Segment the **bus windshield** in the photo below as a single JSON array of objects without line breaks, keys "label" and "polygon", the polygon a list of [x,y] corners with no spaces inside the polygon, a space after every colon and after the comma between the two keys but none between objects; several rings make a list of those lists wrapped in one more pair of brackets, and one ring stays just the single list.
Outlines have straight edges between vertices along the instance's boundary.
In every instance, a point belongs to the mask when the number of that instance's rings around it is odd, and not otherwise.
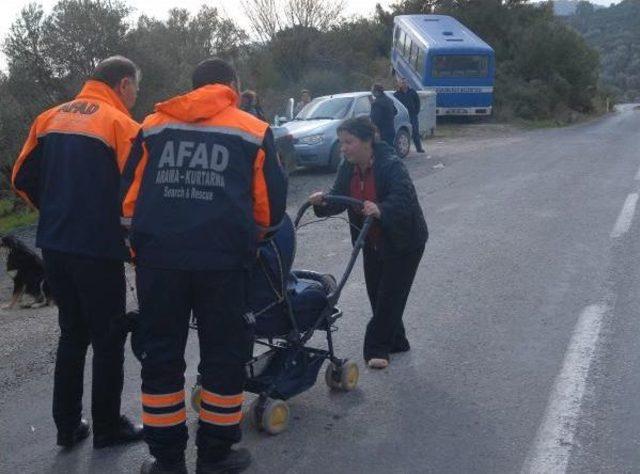
[{"label": "bus windshield", "polygon": [[351,106],[354,98],[346,97],[340,98],[318,98],[313,100],[302,109],[294,120],[338,119],[344,119],[351,108]]},{"label": "bus windshield", "polygon": [[473,78],[474,77],[488,77],[488,56],[484,55],[437,55],[433,57],[432,68],[432,76],[438,78],[461,77]]}]

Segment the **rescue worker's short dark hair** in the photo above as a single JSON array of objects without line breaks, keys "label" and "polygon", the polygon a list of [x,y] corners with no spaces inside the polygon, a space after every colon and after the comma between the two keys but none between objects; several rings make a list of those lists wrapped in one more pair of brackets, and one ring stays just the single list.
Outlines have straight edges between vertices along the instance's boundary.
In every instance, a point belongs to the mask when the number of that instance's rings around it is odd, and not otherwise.
[{"label": "rescue worker's short dark hair", "polygon": [[378,83],[374,83],[372,87],[372,92],[374,96],[381,96],[383,93],[384,95],[384,87],[382,84]]},{"label": "rescue worker's short dark hair", "polygon": [[337,133],[346,132],[365,142],[375,142],[377,129],[369,117],[363,116],[345,120],[337,129]]},{"label": "rescue worker's short dark hair", "polygon": [[202,61],[196,67],[192,75],[192,82],[193,90],[209,84],[223,84],[228,85],[237,80],[236,70],[228,63],[222,59],[213,57]]},{"label": "rescue worker's short dark hair", "polygon": [[140,76],[140,69],[134,62],[124,56],[116,55],[105,59],[99,62],[95,68],[93,73],[91,79],[102,82],[113,88],[117,86],[123,78],[128,77],[139,80]]}]

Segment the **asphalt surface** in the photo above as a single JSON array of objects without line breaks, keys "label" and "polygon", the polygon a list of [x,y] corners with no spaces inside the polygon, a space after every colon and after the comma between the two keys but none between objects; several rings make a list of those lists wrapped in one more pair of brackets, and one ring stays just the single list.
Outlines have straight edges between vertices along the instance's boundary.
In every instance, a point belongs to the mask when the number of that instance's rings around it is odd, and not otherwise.
[{"label": "asphalt surface", "polygon": [[[361,269],[358,263],[339,303],[345,314],[336,333],[336,352],[361,363],[360,384],[354,393],[331,393],[321,376],[314,388],[289,402],[293,420],[288,431],[274,438],[247,426],[242,444],[252,450],[255,461],[249,472],[310,473],[487,473],[537,472],[640,472],[640,293],[640,226],[632,211],[622,233],[617,234],[622,206],[639,187],[640,111],[624,106],[619,112],[590,123],[568,128],[531,131],[482,132],[455,138],[437,138],[426,143],[427,155],[410,155],[406,160],[432,233],[404,316],[412,351],[393,357],[388,371],[366,370],[361,360],[362,335],[370,312]],[[0,311],[0,472],[103,473],[136,472],[147,453],[144,444],[94,452],[89,441],[70,452],[58,451],[50,411],[52,373],[57,329],[54,309]],[[340,275],[350,250],[347,227],[342,221],[331,220],[300,230],[296,266]],[[328,188],[333,176],[321,172],[301,171],[291,177],[290,210],[293,214],[311,191]],[[577,363],[565,355],[582,334],[576,329],[586,307],[604,304],[593,344],[577,352]],[[140,417],[138,363],[128,351],[123,412]],[[192,336],[188,351],[187,384],[194,383],[197,362],[197,339]],[[561,437],[539,444],[541,426],[556,426]],[[582,387],[563,405],[561,381],[568,372],[570,388]],[[554,407],[561,410],[573,422],[554,424]],[[196,455],[192,440],[187,455],[193,473]],[[9,291],[7,279],[0,281],[1,299],[6,300]],[[196,416],[189,410],[190,433],[195,435]],[[86,376],[85,404],[88,408],[90,375]]]}]

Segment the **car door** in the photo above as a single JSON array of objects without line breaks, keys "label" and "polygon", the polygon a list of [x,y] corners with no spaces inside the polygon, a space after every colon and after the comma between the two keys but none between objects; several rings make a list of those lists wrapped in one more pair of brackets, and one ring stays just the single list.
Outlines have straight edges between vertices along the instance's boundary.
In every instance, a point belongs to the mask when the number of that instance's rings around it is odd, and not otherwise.
[{"label": "car door", "polygon": [[368,94],[367,96],[363,96],[356,99],[353,112],[353,117],[370,116],[371,110],[371,104],[370,97]]}]

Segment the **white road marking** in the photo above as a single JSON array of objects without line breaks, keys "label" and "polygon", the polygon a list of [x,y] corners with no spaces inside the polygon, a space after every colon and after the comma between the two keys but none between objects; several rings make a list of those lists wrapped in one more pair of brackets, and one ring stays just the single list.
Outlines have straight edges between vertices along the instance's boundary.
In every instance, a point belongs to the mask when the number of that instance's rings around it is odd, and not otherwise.
[{"label": "white road marking", "polygon": [[639,197],[638,193],[632,193],[627,198],[611,233],[611,238],[615,239],[621,236],[629,230],[633,219],[637,202]]},{"label": "white road marking", "polygon": [[639,169],[635,176],[635,180],[638,181],[640,181],[640,169]]},{"label": "white road marking", "polygon": [[565,474],[572,448],[590,367],[595,355],[603,319],[609,308],[606,304],[588,306],[581,314],[566,352],[562,368],[556,379],[542,423],[539,428],[532,448],[521,470],[521,474]]}]

